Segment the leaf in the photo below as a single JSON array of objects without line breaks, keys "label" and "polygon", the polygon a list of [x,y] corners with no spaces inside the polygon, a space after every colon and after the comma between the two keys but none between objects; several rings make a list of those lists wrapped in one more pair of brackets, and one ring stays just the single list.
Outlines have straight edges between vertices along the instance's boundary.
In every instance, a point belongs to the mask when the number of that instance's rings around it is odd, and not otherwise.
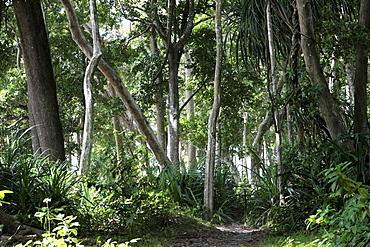
[{"label": "leaf", "polygon": [[3,199],[5,196],[5,194],[10,193],[14,193],[12,191],[8,190],[4,190],[0,191],[0,199]]}]

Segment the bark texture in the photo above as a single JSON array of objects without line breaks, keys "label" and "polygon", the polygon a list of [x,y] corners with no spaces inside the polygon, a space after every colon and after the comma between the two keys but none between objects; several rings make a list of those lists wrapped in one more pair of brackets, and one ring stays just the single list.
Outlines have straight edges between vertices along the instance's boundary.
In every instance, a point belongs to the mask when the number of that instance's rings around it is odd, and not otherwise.
[{"label": "bark texture", "polygon": [[92,82],[93,74],[101,58],[102,54],[101,50],[99,30],[97,16],[96,4],[95,0],[90,0],[90,18],[92,30],[93,42],[93,55],[86,69],[83,86],[85,99],[85,115],[83,137],[81,155],[79,171],[79,174],[85,175],[89,172],[91,155],[92,150],[93,136],[93,97]]},{"label": "bark texture", "polygon": [[[368,70],[368,49],[364,43],[358,43],[356,51],[357,52],[356,59],[356,67],[354,85],[354,132],[357,134],[367,134],[368,132],[367,104],[367,92]],[[370,0],[362,0],[360,6],[359,21],[359,25],[363,27],[367,32],[370,28]]]},{"label": "bark texture", "polygon": [[274,43],[273,32],[273,27],[270,1],[267,2],[266,12],[267,34],[270,59],[270,64],[272,84],[273,91],[272,102],[272,108],[274,119],[275,134],[276,154],[276,159],[278,182],[278,188],[280,203],[283,204],[285,200],[284,197],[284,181],[283,176],[284,170],[282,162],[282,144],[280,116],[279,111],[279,107],[276,103],[279,98],[280,91],[278,87],[278,83],[276,71],[276,60]]},{"label": "bark texture", "polygon": [[[157,133],[157,137],[160,144],[163,150],[166,150],[166,146],[167,140],[166,142],[165,121],[165,112],[166,106],[164,94],[164,85],[162,71],[159,71],[157,78],[155,79],[156,87],[156,113]],[[159,51],[157,42],[156,37],[157,37],[156,32],[154,28],[152,28],[151,31],[150,42],[151,54],[154,55],[159,55]]]},{"label": "bark texture", "polygon": [[[186,105],[186,115],[187,119],[190,119],[194,114],[194,101],[192,95],[193,97],[193,91],[187,88],[186,93],[186,102],[188,102]],[[192,65],[191,57],[189,51],[188,51],[184,54],[185,56],[185,62],[186,66],[185,71],[185,84],[188,85],[191,83],[192,77],[192,72],[191,63]],[[192,144],[191,140],[187,140],[187,146],[186,150],[187,154],[187,167],[190,168],[193,161],[194,162],[196,158],[196,147]]]},{"label": "bark texture", "polygon": [[28,106],[30,118],[30,124],[34,127],[32,130],[32,142],[34,153],[48,156],[50,160],[65,160],[65,155],[64,142],[62,126],[60,121],[56,90],[56,84],[53,71],[47,34],[44,20],[41,5],[39,0],[27,1],[29,0],[15,0],[13,3],[19,32],[21,40],[24,62],[27,77],[28,93]]},{"label": "bark texture", "polygon": [[219,115],[221,103],[221,83],[222,61],[222,55],[223,51],[222,38],[221,14],[222,4],[222,0],[216,0],[215,30],[216,34],[216,47],[217,51],[216,56],[215,75],[214,80],[214,97],[213,106],[208,121],[208,137],[205,170],[204,193],[204,205],[206,210],[203,217],[206,220],[211,220],[213,216],[214,206],[214,173],[215,165],[216,143],[216,128],[217,120]]},{"label": "bark texture", "polygon": [[3,233],[6,233],[14,235],[30,235],[34,234],[40,236],[44,233],[44,231],[36,228],[24,225],[18,221],[12,216],[8,214],[4,213],[0,208],[0,224],[4,225],[3,229]]},{"label": "bark texture", "polygon": [[[324,119],[332,139],[336,139],[341,135],[346,135],[347,131],[343,121],[338,111],[338,109],[333,97],[329,90],[328,84],[326,80],[320,63],[319,54],[317,50],[313,22],[311,1],[303,0],[297,0],[297,7],[299,18],[301,37],[301,45],[304,56],[304,59],[309,75],[312,84],[319,86],[318,97],[318,102],[320,113]],[[346,143],[341,143],[345,146],[346,146]]]},{"label": "bark texture", "polygon": [[[179,101],[179,89],[178,74],[180,61],[184,48],[190,37],[194,24],[194,17],[195,13],[194,6],[194,0],[186,0],[184,9],[180,17],[176,12],[176,0],[168,0],[167,5],[167,21],[165,25],[160,21],[161,17],[156,8],[154,12],[153,11],[152,22],[159,36],[162,40],[167,50],[167,54],[169,70],[169,75],[168,114],[168,134],[167,153],[171,161],[178,167],[180,154],[179,153],[179,120],[180,116]],[[157,5],[157,1],[153,0],[152,2],[154,6]]]}]

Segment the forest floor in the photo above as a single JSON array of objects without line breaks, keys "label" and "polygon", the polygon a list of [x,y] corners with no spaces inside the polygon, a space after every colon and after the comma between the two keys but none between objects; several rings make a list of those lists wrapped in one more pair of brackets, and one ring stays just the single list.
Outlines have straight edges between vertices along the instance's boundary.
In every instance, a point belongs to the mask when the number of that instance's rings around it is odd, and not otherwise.
[{"label": "forest floor", "polygon": [[190,247],[194,246],[203,247],[254,247],[259,246],[259,241],[263,236],[263,231],[244,226],[245,225],[226,225],[222,226],[215,226],[216,230],[207,233],[203,232],[194,233],[190,234],[185,233],[181,235],[178,235],[172,246],[175,247]]},{"label": "forest floor", "polygon": [[167,226],[151,232],[149,237],[140,239],[135,246],[172,247],[249,247],[255,247],[260,246],[258,242],[266,236],[266,231],[245,226],[240,224],[226,225],[216,225],[212,226],[191,218],[183,217],[179,217],[172,220]]},{"label": "forest floor", "polygon": [[[176,217],[166,222],[158,222],[158,229],[153,229],[135,243],[130,244],[130,246],[137,247],[256,247],[261,246],[258,242],[266,236],[266,232],[262,230],[252,228],[237,224],[231,225],[218,225],[212,226],[201,222],[193,218],[183,217]],[[7,246],[14,246],[18,243],[23,242],[24,244],[27,240],[35,238],[33,236],[20,236],[16,235],[11,237],[3,234],[0,239],[0,247]],[[91,234],[91,233],[81,239],[83,245],[87,247],[92,246],[96,247],[97,234]],[[115,239],[114,234],[113,235],[102,237],[102,240],[108,240],[104,238],[110,238]],[[122,242],[118,237],[117,242]]]}]

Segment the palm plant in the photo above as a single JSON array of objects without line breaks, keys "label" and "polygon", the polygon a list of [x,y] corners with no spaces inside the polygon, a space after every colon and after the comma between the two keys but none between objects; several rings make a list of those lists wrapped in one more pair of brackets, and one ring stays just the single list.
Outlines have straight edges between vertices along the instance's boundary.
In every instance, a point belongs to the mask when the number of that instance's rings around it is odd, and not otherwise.
[{"label": "palm plant", "polygon": [[53,202],[53,206],[59,207],[67,204],[67,196],[78,179],[67,169],[67,163],[63,162],[50,162],[47,157],[37,157],[29,154],[29,139],[27,135],[30,129],[25,130],[18,130],[11,132],[4,136],[5,144],[1,148],[2,158],[0,168],[0,190],[9,190],[15,192],[9,196],[9,204],[4,206],[4,210],[12,214],[17,214],[21,217],[28,217],[36,213],[38,208],[42,207],[44,198],[52,198]]}]

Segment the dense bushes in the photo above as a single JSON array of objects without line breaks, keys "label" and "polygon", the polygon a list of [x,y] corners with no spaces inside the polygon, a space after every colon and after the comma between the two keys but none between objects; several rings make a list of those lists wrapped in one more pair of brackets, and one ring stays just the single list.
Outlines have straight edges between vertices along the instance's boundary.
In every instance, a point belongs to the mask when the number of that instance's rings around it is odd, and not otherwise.
[{"label": "dense bushes", "polygon": [[[93,169],[89,176],[81,178],[77,175],[67,162],[51,162],[46,158],[36,157],[29,155],[31,151],[27,132],[19,131],[8,135],[7,145],[3,145],[1,151],[3,159],[0,168],[0,190],[9,190],[15,192],[7,197],[10,204],[3,206],[4,210],[9,213],[15,215],[25,223],[38,224],[34,216],[43,206],[45,197],[51,200],[49,205],[51,209],[63,208],[64,213],[76,216],[81,225],[82,232],[123,232],[130,238],[145,234],[149,231],[164,226],[180,213],[201,217],[203,213],[203,195],[204,163],[203,159],[187,168],[182,162],[179,170],[175,170],[166,168],[161,170],[158,166],[150,165],[146,149],[142,148],[135,148],[126,153],[122,153],[123,157],[122,162],[117,164],[113,158],[109,158],[109,152],[105,153],[104,159],[97,157],[93,160]],[[244,213],[243,206],[242,194],[237,194],[236,187],[233,177],[226,165],[220,163],[216,165],[215,180],[215,216],[213,220],[216,223],[223,223],[241,219]]]},{"label": "dense bushes", "polygon": [[[105,162],[100,158],[94,165],[105,166],[105,169],[95,169],[85,178],[78,177],[66,162],[51,162],[46,159],[29,155],[29,145],[26,132],[19,131],[8,134],[1,146],[0,189],[15,192],[7,195],[7,203],[2,206],[5,211],[15,215],[24,222],[35,224],[34,214],[42,209],[44,198],[51,198],[50,209],[62,208],[65,213],[76,216],[81,225],[82,232],[123,232],[128,239],[144,235],[150,231],[166,226],[180,213],[201,217],[203,212],[204,159],[188,167],[180,163],[180,169],[160,169],[149,162],[144,148],[134,149],[118,164],[107,158]],[[258,226],[271,226],[285,232],[305,228],[304,222],[310,232],[313,228],[325,230],[323,243],[332,243],[336,246],[366,246],[370,237],[370,195],[368,154],[370,150],[367,137],[354,137],[356,145],[346,150],[333,142],[311,144],[305,151],[299,146],[286,148],[284,154],[285,202],[280,202],[277,184],[277,167],[272,160],[270,165],[260,164],[262,169],[255,185],[244,178],[241,183],[236,184],[228,166],[218,162],[215,171],[215,208],[214,223],[228,223],[244,219],[246,223]]]}]

